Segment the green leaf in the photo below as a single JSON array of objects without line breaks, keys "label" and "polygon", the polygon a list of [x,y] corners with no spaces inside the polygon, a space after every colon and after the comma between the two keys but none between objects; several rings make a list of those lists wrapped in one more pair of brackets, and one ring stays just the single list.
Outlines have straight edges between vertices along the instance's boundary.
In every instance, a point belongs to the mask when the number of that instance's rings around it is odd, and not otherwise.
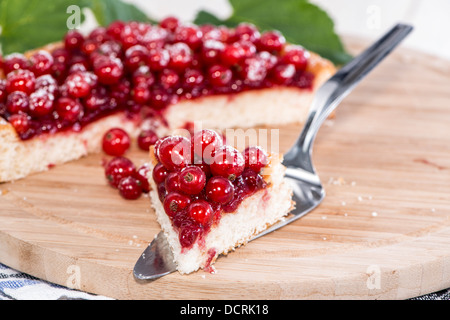
[{"label": "green leaf", "polygon": [[210,24],[215,25],[223,25],[231,27],[235,25],[231,22],[226,21],[228,20],[221,20],[212,14],[206,11],[202,10],[200,10],[197,14],[196,19],[195,17],[194,23],[198,25]]},{"label": "green leaf", "polygon": [[153,22],[149,17],[138,8],[131,4],[123,2],[119,0],[86,0],[89,4],[89,8],[91,9],[95,16],[98,23],[103,26],[106,26],[113,22],[117,20],[128,21]]},{"label": "green leaf", "polygon": [[332,20],[325,11],[305,0],[266,0],[262,1],[258,0],[229,0],[233,8],[233,13],[228,19],[222,21],[210,14],[204,12],[200,12],[195,21],[200,21],[204,23],[222,24],[230,26],[234,26],[242,22],[249,22],[254,24],[262,30],[278,30],[283,33],[287,40],[292,43],[299,44],[312,51],[316,52],[337,64],[342,64],[349,61],[351,57],[346,51],[339,37],[334,30],[334,24]]},{"label": "green leaf", "polygon": [[[45,1],[45,5],[42,0],[0,0],[0,23],[1,29],[0,42],[3,54],[7,54],[15,52],[22,52],[43,46],[49,43],[61,40],[61,39],[68,30],[67,21],[71,14],[66,12],[68,7],[76,3],[76,1],[70,0],[61,0]],[[81,23],[85,16],[80,13]]]}]

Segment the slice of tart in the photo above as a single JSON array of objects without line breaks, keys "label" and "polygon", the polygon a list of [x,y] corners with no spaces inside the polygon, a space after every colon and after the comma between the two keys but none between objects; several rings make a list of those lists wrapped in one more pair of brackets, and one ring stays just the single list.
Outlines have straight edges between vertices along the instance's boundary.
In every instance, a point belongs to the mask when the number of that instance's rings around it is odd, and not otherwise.
[{"label": "slice of tart", "polygon": [[202,269],[210,270],[218,256],[227,253],[248,242],[251,238],[285,217],[293,209],[292,189],[284,177],[284,169],[280,155],[268,153],[259,147],[247,147],[242,153],[230,145],[224,145],[221,136],[212,130],[202,130],[195,133],[190,140],[182,136],[169,136],[162,139],[150,150],[150,162],[149,181],[152,187],[150,194],[152,204],[158,220],[172,250],[177,269],[183,275]]},{"label": "slice of tart", "polygon": [[95,28],[88,36],[70,30],[62,41],[25,54],[16,53],[0,58],[0,182],[18,179],[55,165],[79,158],[85,154],[101,151],[101,137],[109,128],[120,127],[126,129],[132,137],[138,135],[142,127],[153,127],[162,137],[177,128],[189,127],[191,123],[202,121],[203,127],[221,129],[281,125],[292,123],[303,123],[316,89],[336,71],[331,62],[297,45],[289,44],[279,32],[273,31],[260,32],[255,26],[243,23],[234,28],[182,24],[174,18],[167,18],[157,25],[146,23],[117,21],[106,27]]}]

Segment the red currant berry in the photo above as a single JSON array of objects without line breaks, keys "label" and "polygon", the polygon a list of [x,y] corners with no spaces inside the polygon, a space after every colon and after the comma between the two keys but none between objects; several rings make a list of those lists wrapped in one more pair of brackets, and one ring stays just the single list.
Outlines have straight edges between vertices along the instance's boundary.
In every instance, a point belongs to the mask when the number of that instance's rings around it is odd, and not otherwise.
[{"label": "red currant berry", "polygon": [[145,65],[142,65],[135,70],[132,75],[132,83],[135,85],[144,84],[148,87],[152,86],[155,82],[155,78],[149,67]]},{"label": "red currant berry", "polygon": [[232,181],[241,174],[245,167],[245,161],[243,155],[236,149],[230,146],[226,145],[216,150],[213,160],[210,166],[212,174],[225,177]]},{"label": "red currant berry", "polygon": [[23,70],[28,69],[30,64],[29,61],[23,54],[19,53],[14,53],[4,57],[3,66],[3,70],[5,75],[7,75],[12,71],[21,69]]},{"label": "red currant berry", "polygon": [[53,94],[48,92],[43,89],[39,89],[31,94],[29,100],[29,105],[30,113],[34,116],[39,117],[44,116],[49,114],[53,111],[54,107],[54,101],[55,99]]},{"label": "red currant berry", "polygon": [[16,91],[20,91],[24,92],[29,95],[34,91],[35,87],[35,78],[34,74],[30,71],[26,69],[19,69],[11,72],[7,75],[6,84],[6,91],[9,93]]},{"label": "red currant berry", "polygon": [[256,86],[262,83],[262,81],[267,77],[267,71],[266,64],[261,58],[257,57],[253,57],[245,59],[241,66],[240,75],[246,84]]},{"label": "red currant berry", "polygon": [[70,55],[69,51],[64,48],[58,48],[51,52],[53,58],[54,64],[60,64],[64,65],[64,66],[68,64],[70,59]]},{"label": "red currant berry", "polygon": [[175,70],[168,69],[165,69],[161,72],[160,76],[159,81],[163,88],[167,90],[177,88],[180,82],[180,78],[178,74]]},{"label": "red currant berry", "polygon": [[214,212],[211,206],[207,201],[203,200],[196,200],[196,201],[190,204],[188,209],[188,213],[190,217],[191,218],[199,224],[203,226],[207,225],[212,220],[214,213]]},{"label": "red currant berry", "polygon": [[240,40],[251,41],[249,42],[254,42],[259,39],[261,35],[258,29],[255,25],[248,23],[240,23],[235,29],[234,33],[236,37]]},{"label": "red currant berry", "polygon": [[174,32],[174,41],[176,42],[180,42],[185,43],[193,50],[195,50],[199,48],[202,42],[202,33],[200,29],[195,25],[191,24],[187,25],[182,25],[177,27]]},{"label": "red currant berry", "polygon": [[125,52],[125,56],[124,63],[127,68],[130,72],[135,70],[146,62],[148,54],[149,54],[148,49],[141,45],[135,45],[135,46],[128,48]]},{"label": "red currant berry", "polygon": [[131,91],[131,95],[133,100],[136,104],[146,104],[150,99],[151,95],[151,91],[148,85],[144,83],[139,83],[133,87]]},{"label": "red currant berry", "polygon": [[158,163],[154,168],[152,172],[152,176],[156,184],[164,184],[165,181],[169,173],[169,171],[160,163]]},{"label": "red currant berry", "polygon": [[11,115],[8,119],[9,122],[14,128],[19,135],[25,134],[30,128],[31,124],[31,122],[29,118],[26,114],[20,113],[22,114],[15,114]]},{"label": "red currant berry", "polygon": [[36,78],[35,87],[36,91],[40,90],[44,90],[48,92],[49,93],[55,94],[57,92],[58,88],[58,84],[56,80],[52,75],[46,74]]},{"label": "red currant berry", "polygon": [[166,47],[168,51],[169,55],[169,59],[168,66],[169,67],[178,71],[182,71],[189,67],[193,61],[193,57],[192,52],[189,46],[185,43],[181,42],[178,42]]},{"label": "red currant berry", "polygon": [[223,87],[231,83],[232,78],[233,74],[231,70],[231,69],[228,68],[221,65],[215,65],[210,68],[208,73],[209,77],[208,79],[213,86],[222,87]]},{"label": "red currant berry", "polygon": [[93,65],[94,71],[98,78],[99,82],[106,85],[110,85],[117,84],[123,75],[124,71],[123,65],[120,59],[112,57],[102,56],[95,60]]},{"label": "red currant berry", "polygon": [[203,85],[204,81],[204,77],[203,73],[199,70],[195,69],[189,69],[184,73],[182,85],[184,89],[192,90]]},{"label": "red currant berry", "polygon": [[216,40],[206,40],[203,44],[201,51],[201,56],[202,60],[205,64],[210,65],[216,64],[220,62],[220,59],[225,48],[225,46],[223,42]]},{"label": "red currant berry", "polygon": [[158,145],[156,149],[156,154],[159,160],[164,166],[170,170],[180,169],[191,163],[191,146],[190,142],[187,138],[180,136],[168,136],[161,141]]},{"label": "red currant berry", "polygon": [[142,130],[138,136],[137,141],[138,145],[141,150],[148,151],[152,145],[155,145],[158,139],[158,136],[153,130],[150,129],[146,130]]},{"label": "red currant berry", "polygon": [[275,31],[268,31],[263,33],[257,43],[258,50],[261,51],[267,51],[271,53],[277,53],[281,52],[284,47],[286,40],[284,36],[278,31],[273,30]]},{"label": "red currant berry", "polygon": [[225,46],[225,47],[221,53],[221,62],[226,66],[232,66],[237,64],[242,61],[245,57],[245,51],[241,44],[239,42],[235,42]]},{"label": "red currant berry", "polygon": [[29,110],[29,97],[24,92],[20,91],[16,91],[9,94],[6,101],[6,109],[7,109],[9,113],[14,114],[21,112],[26,114]]},{"label": "red currant berry", "polygon": [[106,29],[106,33],[113,38],[117,40],[121,39],[120,38],[120,36],[123,31],[125,27],[125,23],[122,21],[113,21]]},{"label": "red currant berry", "polygon": [[187,194],[194,195],[200,193],[206,185],[206,176],[202,169],[197,166],[187,166],[181,170],[179,174],[180,190]]},{"label": "red currant berry", "polygon": [[30,62],[31,64],[30,69],[37,77],[45,74],[49,74],[51,72],[54,60],[53,56],[48,52],[43,50],[40,50],[32,55],[30,58]]},{"label": "red currant berry", "polygon": [[173,16],[169,16],[161,20],[159,24],[160,26],[161,27],[168,30],[172,32],[175,31],[180,24],[180,23],[179,19]]},{"label": "red currant berry", "polygon": [[187,208],[191,201],[189,197],[185,195],[181,194],[177,192],[169,192],[165,197],[165,198],[163,203],[164,209],[167,215],[172,218],[179,212]]},{"label": "red currant berry", "polygon": [[179,192],[180,190],[180,184],[179,173],[177,172],[172,172],[168,174],[165,180],[165,187],[167,192]]},{"label": "red currant berry", "polygon": [[206,185],[206,195],[208,199],[217,203],[221,204],[225,204],[229,202],[233,199],[234,193],[234,187],[232,183],[229,179],[219,176],[215,176],[208,181]]},{"label": "red currant berry", "polygon": [[261,169],[268,165],[269,161],[268,156],[266,151],[260,147],[256,146],[252,147],[249,147],[245,149],[243,153],[246,167],[249,168],[255,172],[258,173],[262,170]]},{"label": "red currant berry", "polygon": [[157,49],[151,50],[149,55],[147,59],[147,62],[151,70],[160,71],[164,69],[164,68],[168,66],[170,59],[170,55],[168,50],[163,48],[159,48],[161,49]]},{"label": "red currant berry", "polygon": [[195,132],[192,138],[192,146],[194,155],[199,159],[200,159],[207,164],[210,164],[212,159],[214,155],[215,150],[223,145],[223,140],[221,136],[215,130],[205,129],[200,131]]},{"label": "red currant berry", "polygon": [[105,175],[108,182],[113,187],[117,188],[121,180],[126,177],[135,176],[136,172],[136,168],[132,161],[127,158],[123,157],[115,157],[107,163],[105,167]]},{"label": "red currant berry", "polygon": [[97,83],[97,76],[91,72],[81,71],[77,71],[72,73],[67,77],[65,81],[65,85],[67,86],[67,90],[70,95],[75,98],[80,98],[88,96],[90,92],[95,86]]},{"label": "red currant berry", "polygon": [[84,41],[84,36],[79,32],[75,30],[71,30],[65,35],[64,39],[65,49],[70,50],[68,51],[73,51],[81,48],[82,44]]},{"label": "red currant berry", "polygon": [[5,102],[7,98],[6,84],[6,80],[4,79],[0,79],[0,104]]},{"label": "red currant berry", "polygon": [[131,142],[130,138],[127,132],[120,128],[112,128],[105,133],[103,137],[102,144],[103,151],[107,154],[113,156],[121,156],[126,153],[130,146]]},{"label": "red currant berry", "polygon": [[55,107],[55,109],[57,113],[61,119],[66,121],[72,123],[78,120],[81,116],[83,112],[83,106],[76,100],[66,97],[62,97],[57,100]]},{"label": "red currant berry", "polygon": [[286,64],[291,64],[295,66],[296,70],[305,70],[307,66],[310,53],[300,46],[291,45],[286,48],[285,49],[283,54],[281,58],[281,61]]},{"label": "red currant berry", "polygon": [[295,76],[296,70],[293,64],[280,64],[275,67],[272,71],[271,78],[276,84],[287,84],[291,82]]},{"label": "red currant berry", "polygon": [[197,223],[189,222],[184,222],[180,227],[179,235],[179,239],[180,243],[183,248],[188,248],[192,247],[197,240],[201,233],[201,227],[196,224]]},{"label": "red currant berry", "polygon": [[151,187],[148,180],[148,175],[150,171],[150,167],[148,163],[145,163],[139,167],[136,171],[136,173],[134,176],[135,178],[138,182],[142,190],[142,192],[147,193],[151,190]]},{"label": "red currant berry", "polygon": [[138,180],[131,176],[124,178],[119,182],[118,188],[120,195],[124,198],[128,200],[134,200],[138,199],[141,195],[142,193],[142,189],[138,181]]}]

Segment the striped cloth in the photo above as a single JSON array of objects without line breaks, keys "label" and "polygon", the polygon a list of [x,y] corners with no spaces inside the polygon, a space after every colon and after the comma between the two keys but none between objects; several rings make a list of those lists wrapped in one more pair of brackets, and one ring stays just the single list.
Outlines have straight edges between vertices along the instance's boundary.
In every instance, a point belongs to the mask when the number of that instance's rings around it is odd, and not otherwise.
[{"label": "striped cloth", "polygon": [[91,294],[71,289],[44,281],[24,273],[12,269],[0,263],[0,300],[106,300],[110,298]]}]

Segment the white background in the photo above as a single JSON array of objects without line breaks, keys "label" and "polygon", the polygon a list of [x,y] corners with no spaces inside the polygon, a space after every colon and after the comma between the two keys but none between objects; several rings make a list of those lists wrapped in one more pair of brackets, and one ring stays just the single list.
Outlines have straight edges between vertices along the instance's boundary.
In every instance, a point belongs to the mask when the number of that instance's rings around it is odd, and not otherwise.
[{"label": "white background", "polygon": [[[403,45],[429,53],[450,59],[450,0],[324,0],[311,0],[311,2],[317,4],[329,14],[335,22],[336,32],[342,35],[350,35],[363,36],[369,39],[375,39],[397,22],[411,23],[416,29],[406,40]],[[204,9],[222,18],[228,17],[231,13],[231,8],[227,0],[125,0],[136,5],[152,17],[159,19],[169,15],[174,15],[185,21],[192,20],[199,9]]]}]

